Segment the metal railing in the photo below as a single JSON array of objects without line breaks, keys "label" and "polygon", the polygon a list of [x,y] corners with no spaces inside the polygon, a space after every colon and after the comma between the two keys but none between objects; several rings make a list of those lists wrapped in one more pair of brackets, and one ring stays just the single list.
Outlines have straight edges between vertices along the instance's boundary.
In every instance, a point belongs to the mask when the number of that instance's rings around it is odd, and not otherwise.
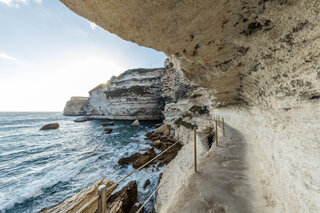
[{"label": "metal railing", "polygon": [[[98,213],[106,213],[107,207],[107,195],[108,189],[106,185],[100,185],[98,189]],[[167,151],[174,146],[180,142],[181,142],[181,139],[180,139],[174,143],[167,148],[159,154],[141,166],[137,169],[126,176],[111,186],[110,189],[114,187],[116,187],[123,181],[140,170],[145,167],[153,161],[158,158]],[[197,129],[195,128],[193,129],[194,135],[194,171],[197,172],[197,141],[196,137],[197,133]],[[215,138],[216,146],[219,147],[218,125],[218,121],[216,118],[215,123],[215,128],[209,133],[204,136],[204,137],[200,138],[200,141],[209,136],[215,131]],[[158,191],[162,184],[161,182],[158,186],[152,193],[144,203],[138,210],[137,213],[139,213],[150,200],[154,194]],[[222,128],[223,136],[225,136],[224,123],[224,119],[222,116]]]}]

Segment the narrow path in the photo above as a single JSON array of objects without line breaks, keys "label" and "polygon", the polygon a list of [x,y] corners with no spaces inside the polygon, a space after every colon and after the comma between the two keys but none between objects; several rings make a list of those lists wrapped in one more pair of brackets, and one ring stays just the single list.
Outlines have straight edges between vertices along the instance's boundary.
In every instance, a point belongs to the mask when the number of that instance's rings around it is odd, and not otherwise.
[{"label": "narrow path", "polygon": [[224,137],[219,137],[219,146],[218,148],[214,142],[211,149],[198,163],[198,174],[191,170],[178,191],[173,197],[170,202],[161,209],[161,212],[172,213],[203,213],[207,212],[214,213],[222,213],[226,212],[231,213],[247,213],[254,212],[252,203],[254,202],[247,175],[248,169],[245,161],[246,151],[246,143],[242,135],[236,130],[227,125],[225,126],[226,136]]}]

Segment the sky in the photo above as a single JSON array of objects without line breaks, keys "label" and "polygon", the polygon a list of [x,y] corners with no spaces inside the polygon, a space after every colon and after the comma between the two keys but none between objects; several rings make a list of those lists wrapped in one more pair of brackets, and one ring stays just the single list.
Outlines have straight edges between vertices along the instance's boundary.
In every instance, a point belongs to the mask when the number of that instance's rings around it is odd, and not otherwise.
[{"label": "sky", "polygon": [[127,69],[136,68],[147,68],[162,67],[166,56],[162,53],[124,40],[77,15],[57,0],[0,0],[0,111],[62,111],[66,101],[72,96],[88,96],[88,91],[101,83],[106,82],[112,75],[116,76]]}]

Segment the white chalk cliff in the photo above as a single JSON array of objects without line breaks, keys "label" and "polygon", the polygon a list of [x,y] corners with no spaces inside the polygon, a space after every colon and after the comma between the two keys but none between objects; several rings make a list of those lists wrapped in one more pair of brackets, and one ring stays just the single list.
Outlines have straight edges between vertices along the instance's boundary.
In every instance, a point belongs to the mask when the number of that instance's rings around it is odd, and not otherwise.
[{"label": "white chalk cliff", "polygon": [[[163,184],[158,192],[156,210],[160,212],[193,212],[194,207],[202,212],[320,212],[320,53],[320,0],[257,0],[241,0],[237,1],[217,0],[174,0],[154,1],[142,0],[135,2],[124,0],[60,0],[68,7],[80,15],[122,38],[166,53],[170,59],[176,72],[180,72],[196,86],[197,93],[192,91],[191,98],[182,97],[165,106],[165,122],[174,123],[181,116],[180,123],[188,127],[187,123],[199,125],[199,134],[204,134],[213,124],[213,120],[219,115],[225,118],[228,136],[220,147],[203,152],[201,161],[203,168],[199,174],[191,173],[192,159],[182,157],[192,155],[192,148],[188,149],[190,130],[183,126],[177,127],[177,137],[182,139],[186,145],[168,166],[161,180]],[[181,117],[194,105],[207,105],[209,113],[204,115]],[[235,148],[241,150],[233,155]],[[167,90],[172,94],[176,92]]]},{"label": "white chalk cliff", "polygon": [[157,68],[155,69],[134,69],[128,70],[117,77],[112,77],[106,84],[102,84],[93,89],[89,92],[90,96],[88,106],[87,115],[102,115],[111,119],[134,120],[136,119],[141,120],[157,120],[162,119],[162,112],[164,105],[164,101],[161,95],[161,89],[163,68]]},{"label": "white chalk cliff", "polygon": [[69,101],[66,104],[63,113],[63,115],[68,116],[75,116],[86,115],[87,111],[89,97],[71,97]]}]

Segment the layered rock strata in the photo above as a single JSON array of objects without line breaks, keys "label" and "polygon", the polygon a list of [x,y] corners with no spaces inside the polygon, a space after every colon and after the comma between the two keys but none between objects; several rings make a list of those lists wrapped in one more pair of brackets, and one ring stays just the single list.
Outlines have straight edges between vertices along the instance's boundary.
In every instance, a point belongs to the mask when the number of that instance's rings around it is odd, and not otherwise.
[{"label": "layered rock strata", "polygon": [[71,97],[69,101],[67,102],[63,111],[63,115],[68,116],[77,116],[86,115],[87,111],[88,104],[89,98],[90,97]]},{"label": "layered rock strata", "polygon": [[160,69],[134,69],[126,71],[117,77],[113,77],[105,84],[100,85],[89,92],[90,96],[89,100],[87,113],[90,115],[102,115],[110,119],[135,120],[135,119],[142,120],[157,120],[162,119],[161,111],[163,110],[164,104],[163,98],[161,96],[161,86],[163,69],[159,68]]}]

